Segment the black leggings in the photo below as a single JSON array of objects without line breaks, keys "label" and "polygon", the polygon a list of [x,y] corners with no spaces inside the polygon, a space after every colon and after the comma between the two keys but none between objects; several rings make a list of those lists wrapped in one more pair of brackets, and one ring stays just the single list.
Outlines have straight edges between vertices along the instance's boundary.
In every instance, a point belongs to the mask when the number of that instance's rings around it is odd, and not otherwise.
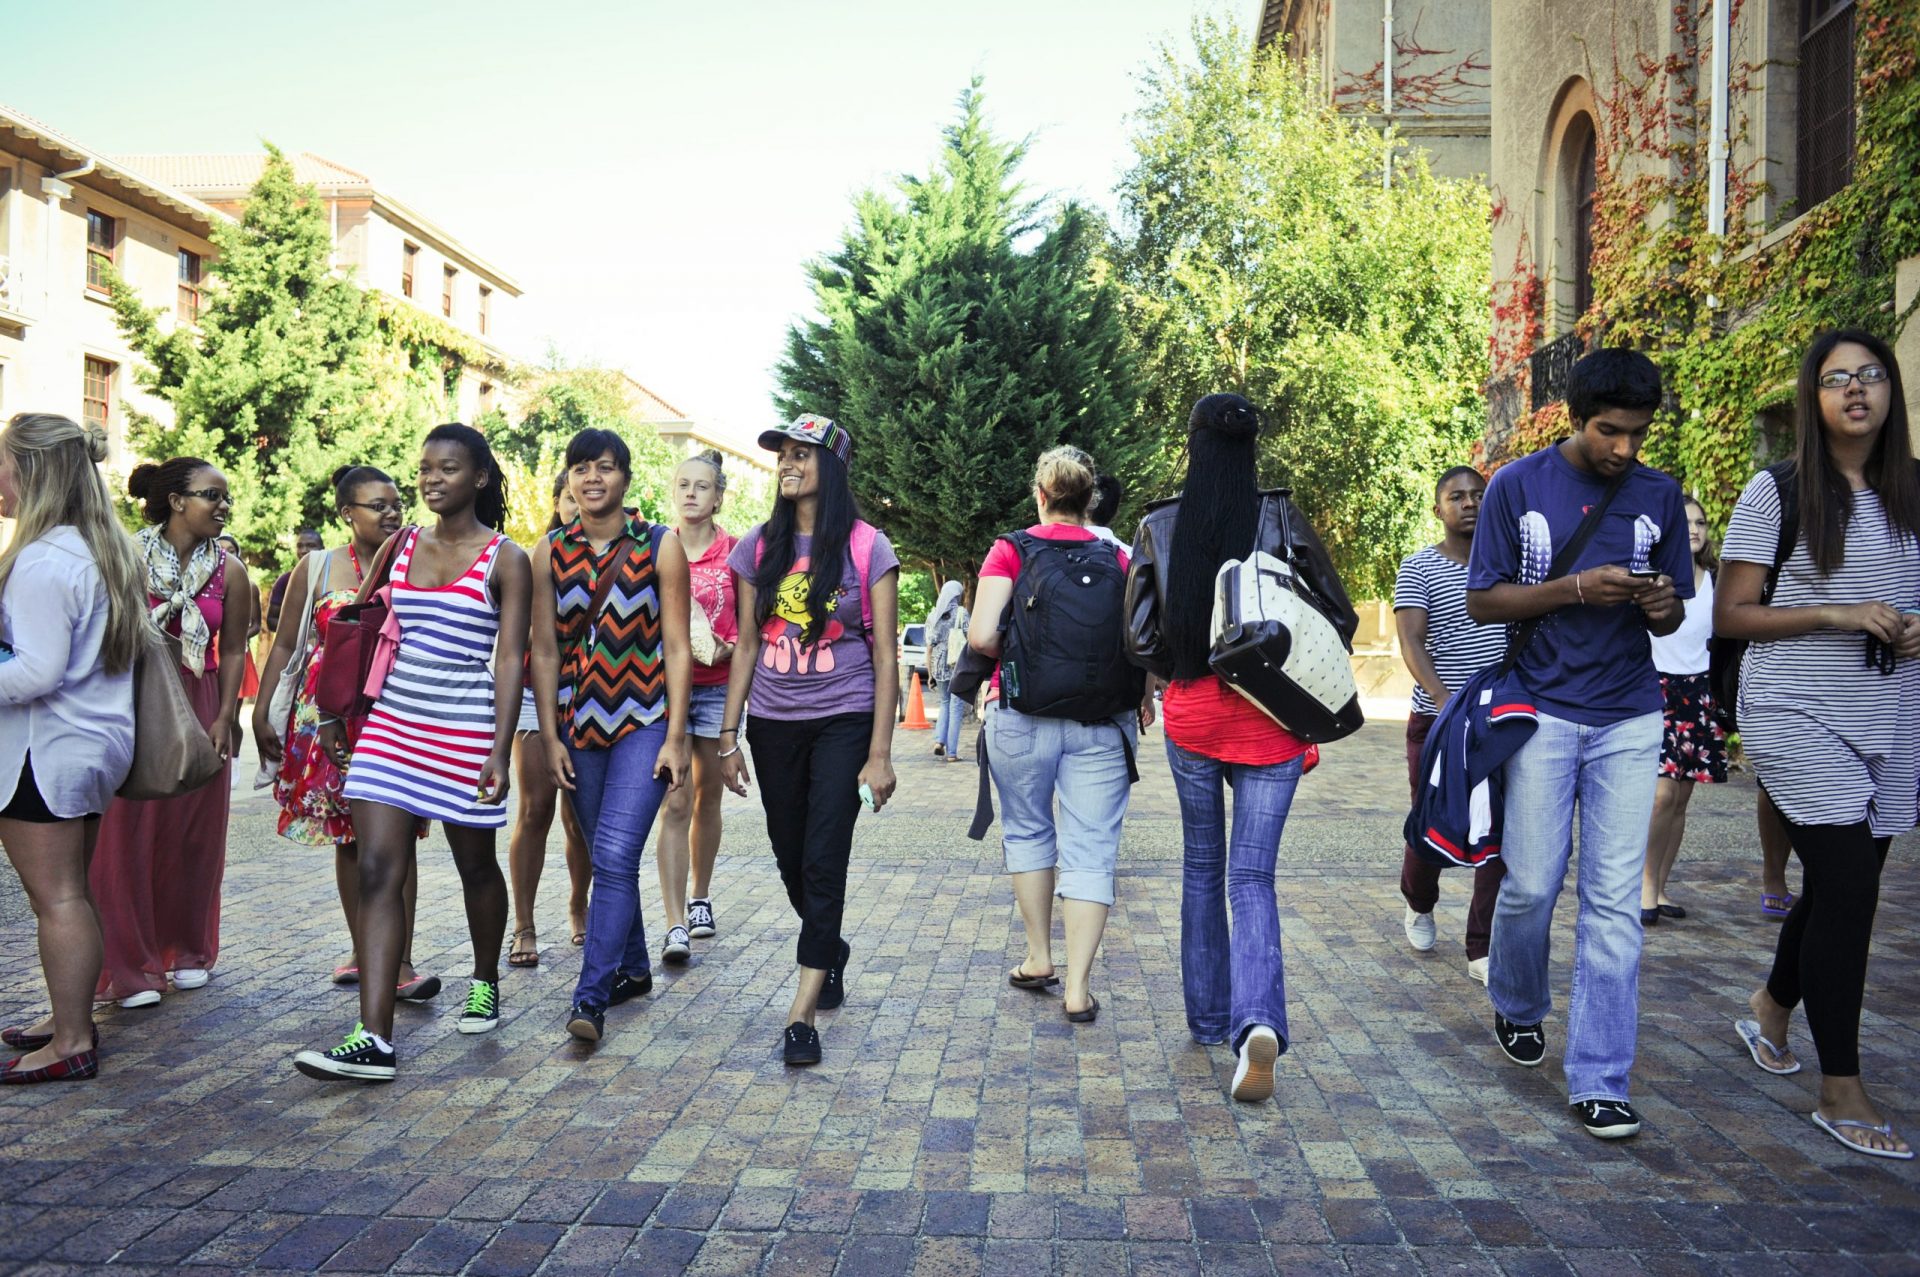
[{"label": "black leggings", "polygon": [[1846,825],[1799,825],[1782,817],[1792,846],[1803,866],[1803,889],[1782,926],[1767,990],[1776,1003],[1790,1009],[1805,999],[1807,1020],[1825,1077],[1858,1077],[1860,1070],[1858,1047],[1860,1017],[1881,871],[1892,839],[1874,837],[1866,820]]}]

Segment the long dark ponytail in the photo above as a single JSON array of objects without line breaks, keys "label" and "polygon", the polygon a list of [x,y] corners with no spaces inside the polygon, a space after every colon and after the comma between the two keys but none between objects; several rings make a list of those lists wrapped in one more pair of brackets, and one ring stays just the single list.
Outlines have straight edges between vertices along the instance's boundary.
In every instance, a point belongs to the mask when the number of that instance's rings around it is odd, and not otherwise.
[{"label": "long dark ponytail", "polygon": [[463,423],[454,422],[436,426],[426,436],[424,443],[451,442],[464,448],[477,471],[486,471],[490,481],[477,490],[474,505],[475,517],[484,525],[501,532],[506,526],[508,497],[506,479],[485,438],[479,431]]},{"label": "long dark ponytail", "polygon": [[1162,624],[1173,658],[1175,679],[1193,679],[1207,674],[1215,576],[1222,562],[1247,555],[1256,538],[1259,503],[1256,446],[1261,417],[1248,400],[1233,394],[1211,394],[1199,400],[1190,413],[1187,472],[1166,570],[1166,597]]},{"label": "long dark ponytail", "polygon": [[[859,513],[845,465],[830,448],[816,447],[812,450],[819,476],[814,523],[809,552],[807,607],[808,621],[801,642],[817,645],[833,615],[828,606],[845,575],[849,541]],[[756,620],[763,628],[773,615],[780,585],[795,563],[796,511],[794,499],[777,495],[770,516],[762,527],[760,559],[754,575]]]},{"label": "long dark ponytail", "polygon": [[1920,538],[1920,478],[1916,473],[1901,372],[1890,346],[1873,334],[1857,329],[1839,329],[1822,334],[1812,343],[1801,365],[1796,393],[1797,443],[1795,456],[1801,524],[1811,560],[1821,574],[1830,576],[1844,564],[1845,526],[1854,511],[1851,486],[1833,463],[1827,446],[1819,383],[1820,369],[1837,346],[1850,343],[1865,347],[1889,373],[1890,411],[1865,465],[1865,477],[1879,496],[1888,525]]}]

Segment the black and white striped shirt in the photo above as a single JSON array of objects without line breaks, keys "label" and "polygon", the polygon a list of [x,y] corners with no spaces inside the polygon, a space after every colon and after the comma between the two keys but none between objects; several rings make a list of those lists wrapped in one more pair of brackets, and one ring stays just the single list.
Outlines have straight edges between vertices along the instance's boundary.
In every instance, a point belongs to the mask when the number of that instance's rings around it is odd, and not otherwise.
[{"label": "black and white striped shirt", "polygon": [[[1427,612],[1426,650],[1442,683],[1450,693],[1459,689],[1473,674],[1504,657],[1508,636],[1505,625],[1483,625],[1471,619],[1466,610],[1467,565],[1455,562],[1430,545],[1405,558],[1399,567],[1393,598],[1394,611],[1416,608]],[[1438,711],[1430,694],[1416,682],[1411,705],[1414,714],[1435,715]]]},{"label": "black and white striped shirt", "polygon": [[[1738,711],[1742,743],[1771,799],[1796,824],[1848,824],[1867,818],[1876,837],[1903,833],[1914,826],[1920,769],[1920,660],[1901,659],[1888,676],[1867,665],[1865,636],[1861,632],[1824,629],[1786,639],[1750,645],[1742,665]],[[1780,574],[1772,602],[1776,607],[1845,606],[1876,600],[1902,610],[1920,606],[1920,543],[1889,526],[1876,492],[1854,492],[1853,511],[1845,531],[1844,564],[1830,576],[1822,576],[1813,565],[1804,530]],[[1732,513],[1722,559],[1773,566],[1781,523],[1779,492],[1772,474],[1762,471],[1749,482]]]}]

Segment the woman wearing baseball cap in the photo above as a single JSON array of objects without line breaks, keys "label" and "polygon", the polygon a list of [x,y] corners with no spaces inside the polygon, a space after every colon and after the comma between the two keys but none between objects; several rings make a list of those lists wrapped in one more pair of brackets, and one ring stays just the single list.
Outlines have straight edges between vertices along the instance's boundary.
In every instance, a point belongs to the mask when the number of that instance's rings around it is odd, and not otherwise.
[{"label": "woman wearing baseball cap", "polygon": [[761,434],[760,446],[778,453],[776,500],[768,520],[743,536],[727,561],[736,579],[739,628],[720,736],[721,775],[729,788],[744,796],[750,780],[738,733],[743,710],[752,709],[746,744],[751,747],[775,858],[801,928],[797,944],[798,982],[784,1037],[785,1063],[810,1066],[822,1058],[814,1013],[842,1005],[850,946],[840,935],[854,820],[863,802],[877,812],[896,789],[890,754],[899,676],[892,637],[897,619],[899,562],[886,536],[860,519],[849,481],[851,439],[844,427],[826,418],[804,414],[788,426]]}]

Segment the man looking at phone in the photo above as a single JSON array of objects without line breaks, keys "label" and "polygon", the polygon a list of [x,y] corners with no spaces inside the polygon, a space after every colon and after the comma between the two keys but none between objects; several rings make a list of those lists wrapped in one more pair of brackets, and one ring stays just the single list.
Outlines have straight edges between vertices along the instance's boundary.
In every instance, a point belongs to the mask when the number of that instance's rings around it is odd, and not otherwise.
[{"label": "man looking at phone", "polygon": [[[1483,624],[1544,619],[1516,668],[1538,711],[1538,730],[1506,763],[1503,856],[1508,867],[1494,912],[1489,979],[1496,1040],[1514,1063],[1537,1067],[1547,1054],[1544,1021],[1552,1005],[1547,965],[1552,914],[1570,862],[1575,804],[1580,818],[1579,915],[1564,1064],[1571,1106],[1587,1132],[1604,1139],[1631,1136],[1641,1128],[1627,1091],[1635,1050],[1640,946],[1639,885],[1653,803],[1662,725],[1662,698],[1647,636],[1676,630],[1694,586],[1681,486],[1637,460],[1662,397],[1658,369],[1639,352],[1611,347],[1588,355],[1572,368],[1567,389],[1571,436],[1502,468],[1493,476],[1472,545],[1467,584],[1467,612]],[[1588,538],[1570,564],[1555,564],[1557,551],[1573,542],[1597,510]]]}]

